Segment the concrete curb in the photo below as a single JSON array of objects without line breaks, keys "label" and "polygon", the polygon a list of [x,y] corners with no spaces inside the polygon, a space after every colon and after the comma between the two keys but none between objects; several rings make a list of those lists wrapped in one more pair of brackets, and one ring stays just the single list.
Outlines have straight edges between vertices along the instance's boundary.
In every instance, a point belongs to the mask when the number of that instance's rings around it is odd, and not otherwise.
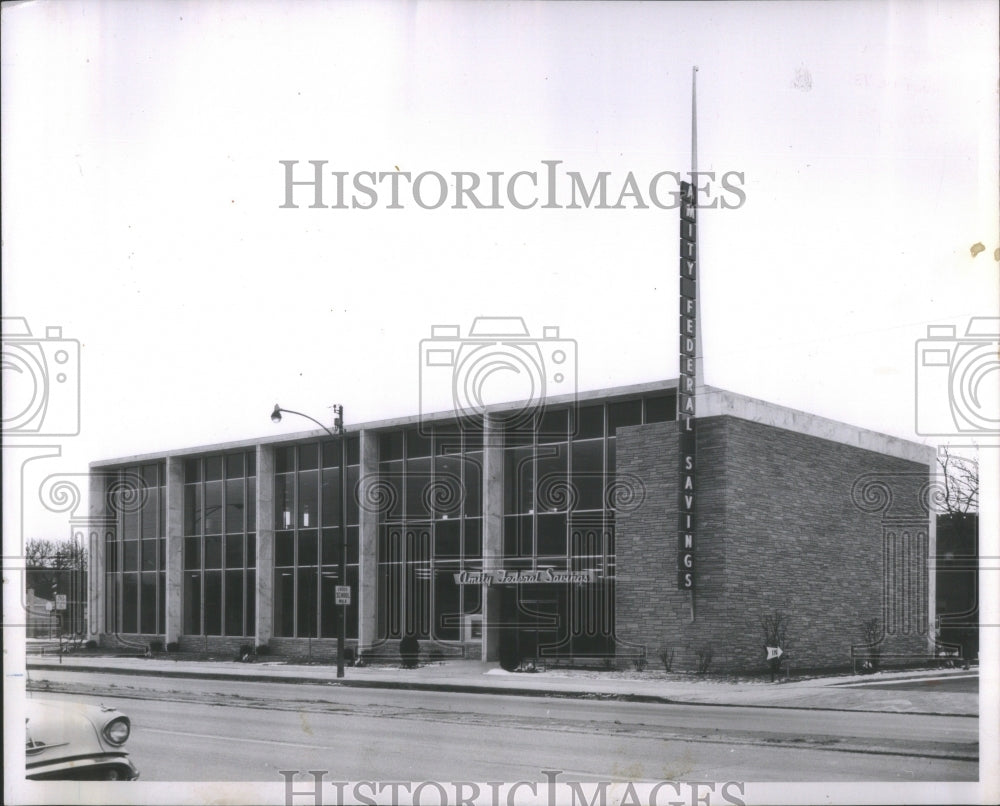
[{"label": "concrete curb", "polygon": [[[262,673],[236,673],[212,670],[208,671],[128,668],[77,664],[29,663],[25,667],[30,671],[50,670],[152,677],[205,679],[240,682],[282,683],[296,685],[313,685],[352,688],[391,689],[544,698],[581,699],[673,705],[793,710],[804,710],[861,713],[888,713],[883,709],[855,708],[765,703],[748,703],[735,701],[709,702],[686,698],[628,692],[611,692],[564,688],[539,688],[505,685],[480,685],[464,683],[429,682],[375,679],[326,679],[292,674],[286,675]],[[979,715],[936,711],[906,711],[907,714],[930,716],[951,716],[977,719]]]}]

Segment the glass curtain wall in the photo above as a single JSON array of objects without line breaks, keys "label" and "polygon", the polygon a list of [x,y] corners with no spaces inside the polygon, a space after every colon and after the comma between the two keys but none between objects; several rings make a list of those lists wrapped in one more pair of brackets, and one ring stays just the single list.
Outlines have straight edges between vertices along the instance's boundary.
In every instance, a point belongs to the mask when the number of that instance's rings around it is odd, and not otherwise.
[{"label": "glass curtain wall", "polygon": [[379,531],[377,586],[379,639],[397,639],[408,635],[445,642],[479,639],[479,623],[471,617],[481,612],[481,588],[457,583],[454,576],[462,571],[482,571],[482,429],[441,426],[428,435],[415,428],[383,433],[379,439],[379,468],[377,490],[369,497],[378,509]]},{"label": "glass curtain wall", "polygon": [[108,633],[157,635],[165,632],[165,552],[166,534],[165,503],[166,496],[165,463],[160,462],[120,468],[111,472],[106,481],[106,507],[115,527],[107,532],[105,547],[105,629]]},{"label": "glass curtain wall", "polygon": [[[346,638],[358,638],[359,507],[356,492],[359,475],[359,438],[345,437],[346,475],[342,472],[340,440],[325,440],[275,448],[274,635],[281,637],[337,637],[339,610],[335,602],[335,586],[347,583],[352,589],[351,603],[346,610]],[[347,576],[345,582],[339,581],[340,542],[338,486],[342,487],[345,506]]]},{"label": "glass curtain wall", "polygon": [[245,451],[188,459],[184,466],[183,631],[184,635],[229,636],[253,636],[255,632],[256,504],[255,452]]}]

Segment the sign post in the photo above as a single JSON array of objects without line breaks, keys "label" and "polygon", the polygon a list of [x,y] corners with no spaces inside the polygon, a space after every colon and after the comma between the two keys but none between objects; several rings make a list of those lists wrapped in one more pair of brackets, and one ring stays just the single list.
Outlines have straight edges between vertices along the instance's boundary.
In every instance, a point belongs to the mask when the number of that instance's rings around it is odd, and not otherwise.
[{"label": "sign post", "polygon": [[696,471],[697,467],[695,419],[696,411],[696,364],[699,346],[697,336],[697,269],[696,234],[697,222],[695,189],[692,183],[681,182],[680,260],[680,295],[679,348],[680,368],[677,399],[677,418],[679,426],[678,528],[677,583],[679,590],[690,591],[692,598],[692,621],[694,617],[694,608],[696,517]]}]

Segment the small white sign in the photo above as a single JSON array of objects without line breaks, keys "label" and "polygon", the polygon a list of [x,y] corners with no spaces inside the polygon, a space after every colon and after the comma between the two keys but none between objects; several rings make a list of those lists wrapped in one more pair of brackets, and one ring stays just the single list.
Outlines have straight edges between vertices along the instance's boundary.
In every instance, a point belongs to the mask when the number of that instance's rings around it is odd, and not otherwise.
[{"label": "small white sign", "polygon": [[783,650],[779,647],[771,647],[766,647],[767,655],[767,660],[775,659],[779,657],[783,654]]},{"label": "small white sign", "polygon": [[67,610],[67,595],[63,594],[57,594],[55,597],[55,610]]},{"label": "small white sign", "polygon": [[347,585],[337,585],[335,588],[335,604],[340,605],[351,605],[351,587]]}]

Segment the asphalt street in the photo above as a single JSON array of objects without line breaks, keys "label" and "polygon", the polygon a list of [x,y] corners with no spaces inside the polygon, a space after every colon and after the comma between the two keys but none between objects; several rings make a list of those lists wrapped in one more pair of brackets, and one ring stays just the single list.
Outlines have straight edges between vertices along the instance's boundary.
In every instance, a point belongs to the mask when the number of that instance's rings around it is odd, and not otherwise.
[{"label": "asphalt street", "polygon": [[325,770],[335,780],[544,780],[543,769],[561,770],[564,780],[969,781],[978,779],[978,718],[959,716],[648,703],[293,684],[97,674],[49,669],[32,675],[32,696],[114,704],[132,717],[134,731],[128,747],[145,781],[282,781],[281,770]]}]

